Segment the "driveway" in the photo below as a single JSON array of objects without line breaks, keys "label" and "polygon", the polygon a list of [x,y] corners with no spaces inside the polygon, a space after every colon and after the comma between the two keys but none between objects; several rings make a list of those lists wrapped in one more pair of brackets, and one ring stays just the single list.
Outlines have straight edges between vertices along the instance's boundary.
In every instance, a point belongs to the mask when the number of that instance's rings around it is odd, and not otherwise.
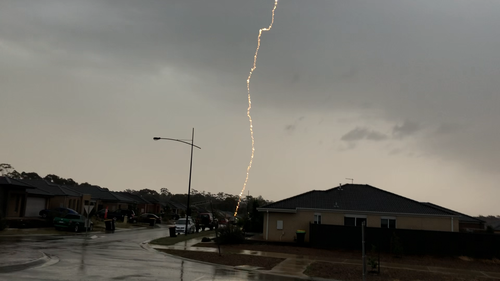
[{"label": "driveway", "polygon": [[148,250],[140,244],[146,241],[161,237],[168,236],[168,228],[161,227],[155,229],[133,230],[106,234],[102,233],[87,238],[83,235],[53,236],[1,237],[0,242],[0,251],[40,251],[51,258],[49,262],[37,267],[23,269],[19,271],[7,273],[0,273],[0,280],[184,280],[188,281],[193,280],[199,281],[206,280],[301,280],[238,270],[183,260],[168,256],[153,250]]}]

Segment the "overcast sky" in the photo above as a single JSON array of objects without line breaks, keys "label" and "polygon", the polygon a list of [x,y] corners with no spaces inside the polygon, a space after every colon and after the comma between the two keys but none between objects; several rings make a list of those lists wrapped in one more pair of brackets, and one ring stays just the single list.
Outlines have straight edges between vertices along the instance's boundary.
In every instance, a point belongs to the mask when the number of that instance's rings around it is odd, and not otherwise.
[{"label": "overcast sky", "polygon": [[[368,184],[420,201],[430,202],[471,215],[498,215],[500,140],[500,2],[459,0],[385,1],[381,0],[325,1],[279,0],[273,29],[263,34],[261,48],[251,86],[256,152],[247,189],[252,195],[275,201],[314,189],[324,190],[353,179],[355,183]],[[11,163],[18,171],[34,171],[43,176],[52,173],[116,190],[166,187],[173,193],[187,193],[190,147],[181,143],[151,140],[153,136],[188,139],[195,127],[195,143],[203,148],[194,153],[192,189],[240,194],[251,150],[247,108],[246,78],[252,65],[258,30],[269,25],[274,0],[152,1],[48,1],[3,0],[0,4],[0,119],[2,123],[0,142],[0,163]]]}]

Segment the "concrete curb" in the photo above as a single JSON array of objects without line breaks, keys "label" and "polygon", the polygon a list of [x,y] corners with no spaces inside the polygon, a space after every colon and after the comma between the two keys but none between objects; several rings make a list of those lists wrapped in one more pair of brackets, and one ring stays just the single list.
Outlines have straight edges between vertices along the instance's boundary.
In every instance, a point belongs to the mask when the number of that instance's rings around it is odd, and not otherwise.
[{"label": "concrete curb", "polygon": [[0,264],[0,273],[8,273],[22,270],[26,269],[45,264],[51,260],[51,258],[41,251],[41,257],[23,262],[15,263],[10,263]]},{"label": "concrete curb", "polygon": [[[10,229],[6,231],[9,231],[11,233],[15,231],[20,233],[10,234],[0,234],[0,237],[16,237],[20,236],[24,237],[31,236],[78,236],[85,235],[86,233],[85,231],[76,233],[67,231],[60,231],[60,233],[50,234],[42,234],[32,233],[30,232],[34,232],[39,229],[35,229],[23,230],[14,229]],[[117,229],[113,232],[134,231],[132,230],[146,230],[150,228],[146,227],[138,227],[136,228],[123,228]],[[112,232],[103,230],[104,231],[99,231],[93,230],[95,231],[88,232],[88,235],[89,234],[112,233],[114,233]]]}]

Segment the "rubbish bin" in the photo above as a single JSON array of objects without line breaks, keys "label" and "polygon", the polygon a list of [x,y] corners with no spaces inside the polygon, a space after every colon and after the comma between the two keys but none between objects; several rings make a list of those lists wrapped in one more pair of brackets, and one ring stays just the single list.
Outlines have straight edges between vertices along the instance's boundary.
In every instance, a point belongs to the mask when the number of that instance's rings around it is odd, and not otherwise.
[{"label": "rubbish bin", "polygon": [[106,231],[112,231],[115,229],[114,225],[114,221],[112,219],[108,219],[104,221],[105,223],[105,227]]},{"label": "rubbish bin", "polygon": [[155,226],[156,219],[154,218],[150,218],[150,222],[149,226]]},{"label": "rubbish bin", "polygon": [[169,227],[170,238],[171,237],[177,237],[176,232],[176,228],[175,226],[173,227]]},{"label": "rubbish bin", "polygon": [[296,233],[297,239],[297,243],[299,244],[303,244],[304,242],[306,231],[304,230],[297,230]]}]

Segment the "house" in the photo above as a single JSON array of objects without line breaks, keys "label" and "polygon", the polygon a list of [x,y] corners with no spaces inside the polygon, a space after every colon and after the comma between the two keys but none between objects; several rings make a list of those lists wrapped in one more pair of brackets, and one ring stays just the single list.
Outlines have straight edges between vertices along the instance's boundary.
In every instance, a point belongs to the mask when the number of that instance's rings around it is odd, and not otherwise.
[{"label": "house", "polygon": [[156,196],[150,195],[140,195],[142,199],[149,202],[150,203],[148,207],[147,206],[145,212],[149,213],[153,213],[158,214],[162,211],[165,205],[164,202],[163,203],[161,199]]},{"label": "house", "polygon": [[352,226],[361,226],[364,221],[367,227],[426,230],[455,232],[459,232],[459,220],[463,216],[436,208],[416,201],[369,185],[353,184],[347,184],[326,190],[314,190],[266,205],[256,210],[264,213],[264,226],[263,235],[265,240],[276,241],[294,241],[297,230],[306,230],[305,241],[309,241],[309,236],[307,232],[310,223]]},{"label": "house", "polygon": [[462,232],[467,232],[482,231],[486,230],[486,221],[466,215],[446,208],[427,202],[422,202],[422,203],[432,207],[451,214],[459,216],[458,221],[459,219],[459,231]]},{"label": "house", "polygon": [[181,212],[182,211],[186,211],[187,206],[181,203],[172,200],[168,200],[163,203],[165,204],[164,206],[165,208],[169,208],[170,210],[171,215],[176,216],[174,215],[180,216]]},{"label": "house", "polygon": [[8,218],[13,218],[24,217],[26,202],[26,190],[33,189],[33,187],[26,184],[18,180],[9,178],[9,177],[0,176],[0,217],[4,216]]},{"label": "house", "polygon": [[125,192],[122,192],[110,191],[112,195],[116,197],[117,198],[119,202],[116,205],[116,209],[120,209],[125,210],[129,209],[134,210],[136,209],[136,206],[138,202],[132,198],[128,196],[127,196]]},{"label": "house", "polygon": [[38,217],[40,210],[47,209],[51,209],[61,207],[73,209],[82,214],[85,202],[90,200],[90,194],[81,192],[65,186],[51,183],[43,179],[22,179],[24,180],[18,180],[34,188],[26,190],[27,199],[26,204],[25,217]]},{"label": "house", "polygon": [[99,186],[93,185],[82,185],[75,187],[71,187],[70,189],[76,192],[90,195],[89,202],[87,203],[93,203],[96,207],[95,211],[97,211],[106,208],[111,211],[114,211],[118,209],[127,209],[128,207],[127,203],[122,202],[107,189]]},{"label": "house", "polygon": [[137,214],[152,212],[154,208],[154,204],[150,202],[144,198],[142,196],[126,192],[120,192],[122,196],[126,197],[133,201],[134,203],[135,210]]},{"label": "house", "polygon": [[495,227],[493,227],[493,229],[494,233],[499,234],[500,234],[500,224],[499,224]]}]

